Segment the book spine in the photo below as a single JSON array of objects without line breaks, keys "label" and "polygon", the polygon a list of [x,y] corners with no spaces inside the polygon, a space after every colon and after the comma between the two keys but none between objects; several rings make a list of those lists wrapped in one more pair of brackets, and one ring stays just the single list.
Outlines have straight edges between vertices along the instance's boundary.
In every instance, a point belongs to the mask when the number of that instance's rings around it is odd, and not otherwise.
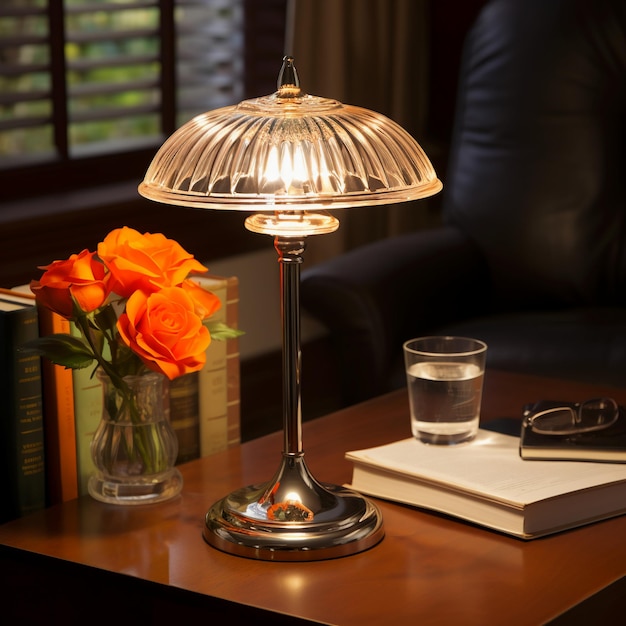
[{"label": "book spine", "polygon": [[[227,377],[227,446],[231,447],[239,444],[241,440],[240,388],[240,363],[239,338],[234,338],[226,341]],[[226,323],[232,328],[238,328],[239,320],[239,285],[237,277],[229,277],[227,284],[226,311]]]},{"label": "book spine", "polygon": [[[78,496],[78,487],[74,406],[73,374],[71,369],[57,365],[46,359],[42,359],[42,366],[46,468],[48,504],[55,504],[73,499]],[[41,336],[70,333],[70,322],[46,307],[40,307],[38,311],[39,319],[39,331]]]},{"label": "book spine", "polygon": [[176,434],[178,445],[178,452],[176,464],[184,463],[200,457],[199,424],[199,379],[198,372],[194,372],[169,381],[169,417],[170,423]]},{"label": "book spine", "polygon": [[[205,365],[199,373],[200,453],[202,457],[218,452],[238,443],[240,439],[240,371],[238,338],[222,341],[213,340],[207,351],[207,357]],[[221,309],[211,318],[215,321],[221,321],[233,328],[237,328],[238,322],[239,291],[237,277],[208,277],[201,280],[200,284],[219,297],[222,303]]]},{"label": "book spine", "polygon": [[4,450],[0,480],[5,489],[0,504],[0,522],[4,522],[44,508],[46,501],[45,459],[42,396],[41,361],[39,356],[19,351],[23,344],[37,338],[39,333],[36,307],[32,305],[13,310],[0,312],[0,339],[2,346],[0,360],[0,389],[4,400],[0,422],[0,437]]},{"label": "book spine", "polygon": [[[102,417],[103,405],[103,393],[102,384],[96,376],[92,376],[94,367],[72,370],[76,449],[76,455],[78,494],[83,495],[88,494],[88,482],[90,475],[96,471],[91,455],[91,442]],[[81,336],[74,323],[70,323],[71,333],[77,336]]]}]

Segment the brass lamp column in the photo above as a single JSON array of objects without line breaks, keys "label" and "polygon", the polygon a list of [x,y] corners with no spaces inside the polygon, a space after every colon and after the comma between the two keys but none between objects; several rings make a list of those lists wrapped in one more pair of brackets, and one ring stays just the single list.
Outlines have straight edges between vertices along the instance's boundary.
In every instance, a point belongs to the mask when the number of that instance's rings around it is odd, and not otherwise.
[{"label": "brass lamp column", "polygon": [[370,548],[384,538],[383,522],[378,508],[368,499],[341,486],[318,483],[307,468],[302,442],[299,272],[307,236],[335,232],[340,222],[325,209],[396,203],[432,195],[442,188],[424,151],[401,127],[378,113],[302,93],[292,58],[285,57],[275,94],[205,113],[185,124],[165,142],[149,167],[139,191],[145,197],[165,203],[198,208],[254,211],[244,222],[249,231],[273,236],[280,267],[283,356],[283,448],[278,470],[270,480],[238,489],[213,505],[206,514],[203,535],[208,544],[229,553],[258,559],[284,561],[325,559],[349,555]]}]

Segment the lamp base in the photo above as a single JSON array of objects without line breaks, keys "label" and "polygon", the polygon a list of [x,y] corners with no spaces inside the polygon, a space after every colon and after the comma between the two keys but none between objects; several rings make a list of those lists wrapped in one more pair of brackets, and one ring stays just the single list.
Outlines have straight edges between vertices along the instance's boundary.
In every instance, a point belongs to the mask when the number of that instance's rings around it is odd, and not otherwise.
[{"label": "lamp base", "polygon": [[339,486],[318,483],[308,472],[302,455],[284,454],[280,469],[272,481],[263,485],[245,487],[235,491],[213,505],[205,516],[204,538],[211,546],[230,554],[267,561],[314,561],[348,556],[371,548],[382,540],[384,533],[381,513],[373,503],[356,492]]}]

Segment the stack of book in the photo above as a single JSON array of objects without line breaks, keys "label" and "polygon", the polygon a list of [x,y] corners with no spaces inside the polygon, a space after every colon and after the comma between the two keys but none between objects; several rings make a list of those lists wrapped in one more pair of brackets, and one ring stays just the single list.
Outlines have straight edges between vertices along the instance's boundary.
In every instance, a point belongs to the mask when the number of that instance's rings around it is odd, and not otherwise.
[{"label": "stack of book", "polygon": [[[86,494],[88,477],[94,469],[90,453],[90,444],[101,417],[102,409],[101,383],[91,376],[92,367],[80,370],[65,369],[19,348],[40,335],[74,332],[70,322],[44,308],[38,308],[27,286],[0,290],[0,384],[4,395],[0,428],[0,482],[9,491],[0,504],[0,524],[33,511]],[[181,377],[169,385],[169,417],[179,440],[178,464],[217,452],[240,441],[240,383],[238,338],[225,341],[213,341],[207,351],[206,365],[201,371]],[[238,323],[238,278],[210,276],[195,279],[221,299],[222,306],[212,319],[236,328]]]}]

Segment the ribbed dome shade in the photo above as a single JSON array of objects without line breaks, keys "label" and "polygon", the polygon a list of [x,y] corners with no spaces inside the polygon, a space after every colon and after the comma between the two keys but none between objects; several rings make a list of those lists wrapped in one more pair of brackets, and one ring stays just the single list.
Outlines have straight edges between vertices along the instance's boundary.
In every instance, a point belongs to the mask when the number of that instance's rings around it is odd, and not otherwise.
[{"label": "ribbed dome shade", "polygon": [[344,105],[334,100],[307,95],[300,91],[292,60],[288,58],[283,66],[278,91],[274,94],[207,112],[186,123],[165,142],[154,158],[139,189],[143,196],[161,202],[199,208],[257,210],[280,208],[291,210],[331,209],[400,202],[432,195],[442,187],[428,158],[415,140],[397,124],[384,116],[366,109]]}]

